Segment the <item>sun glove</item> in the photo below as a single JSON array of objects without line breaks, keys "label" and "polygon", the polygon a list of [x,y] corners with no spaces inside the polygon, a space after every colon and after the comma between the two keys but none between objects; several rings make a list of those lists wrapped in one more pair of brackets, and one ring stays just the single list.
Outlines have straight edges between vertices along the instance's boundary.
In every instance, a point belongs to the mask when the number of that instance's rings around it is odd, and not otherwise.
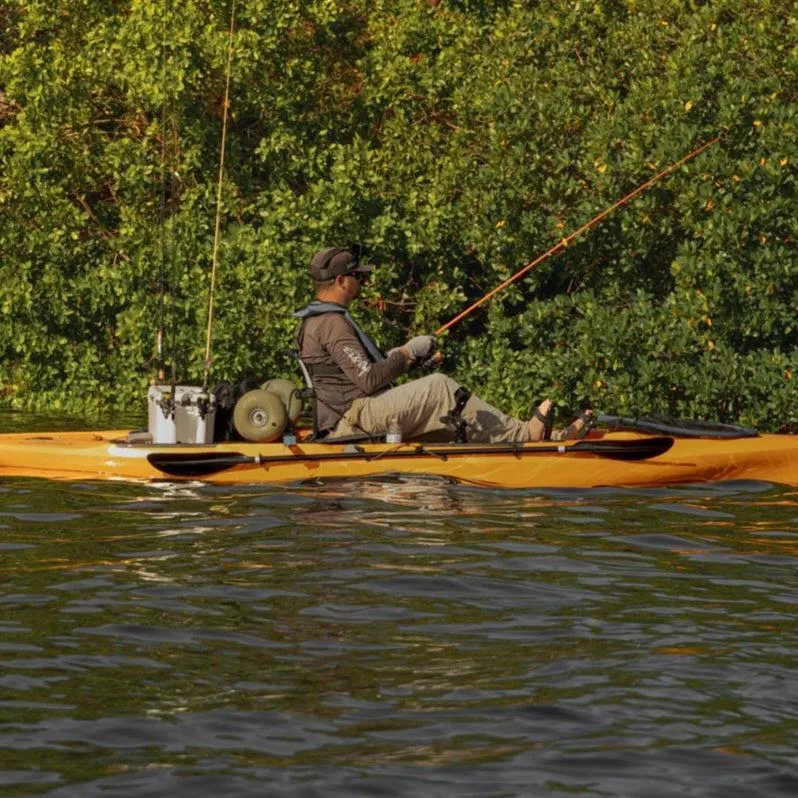
[{"label": "sun glove", "polygon": [[405,350],[413,360],[421,360],[426,358],[433,353],[436,342],[435,337],[430,335],[423,335],[413,337],[401,348]]}]

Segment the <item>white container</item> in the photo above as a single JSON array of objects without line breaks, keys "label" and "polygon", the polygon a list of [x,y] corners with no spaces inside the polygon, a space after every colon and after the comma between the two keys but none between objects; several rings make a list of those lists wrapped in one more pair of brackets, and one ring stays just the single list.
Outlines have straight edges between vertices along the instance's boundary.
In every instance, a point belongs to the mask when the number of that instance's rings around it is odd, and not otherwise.
[{"label": "white container", "polygon": [[203,444],[212,442],[216,407],[216,399],[214,395],[196,386],[176,386],[174,401],[172,399],[170,385],[151,385],[148,392],[148,430],[156,444],[180,443],[185,444]]},{"label": "white container", "polygon": [[390,420],[385,437],[385,442],[388,444],[398,444],[402,443],[402,431],[397,419],[395,417]]}]

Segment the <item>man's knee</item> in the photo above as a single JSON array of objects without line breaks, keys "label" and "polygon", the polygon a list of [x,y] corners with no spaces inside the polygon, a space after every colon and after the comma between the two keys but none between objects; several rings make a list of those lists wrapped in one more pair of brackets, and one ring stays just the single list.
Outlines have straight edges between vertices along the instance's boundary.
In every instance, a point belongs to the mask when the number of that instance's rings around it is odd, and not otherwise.
[{"label": "man's knee", "polygon": [[435,373],[420,379],[426,382],[430,392],[434,392],[440,394],[444,394],[453,396],[454,392],[460,387],[456,381],[441,373]]}]

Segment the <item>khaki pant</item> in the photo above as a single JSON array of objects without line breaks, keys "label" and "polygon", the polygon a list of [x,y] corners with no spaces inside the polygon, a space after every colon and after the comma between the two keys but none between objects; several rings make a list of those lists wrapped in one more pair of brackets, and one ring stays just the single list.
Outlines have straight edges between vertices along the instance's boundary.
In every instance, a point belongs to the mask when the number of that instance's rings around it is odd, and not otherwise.
[{"label": "khaki pant", "polygon": [[[401,429],[403,440],[452,440],[453,430],[440,421],[441,417],[449,414],[455,405],[454,395],[460,385],[443,374],[433,374],[407,383],[376,396],[357,399],[330,434],[329,439],[362,434],[377,436],[385,433],[394,418]],[[468,426],[468,441],[477,443],[498,442],[526,442],[530,440],[528,423],[505,415],[472,393],[461,414]]]}]

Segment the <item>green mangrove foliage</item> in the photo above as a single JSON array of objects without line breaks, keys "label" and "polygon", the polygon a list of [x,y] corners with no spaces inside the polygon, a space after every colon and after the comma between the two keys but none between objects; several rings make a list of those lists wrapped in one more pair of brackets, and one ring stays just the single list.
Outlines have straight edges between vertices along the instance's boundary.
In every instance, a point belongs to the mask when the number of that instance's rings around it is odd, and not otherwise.
[{"label": "green mangrove foliage", "polygon": [[[595,227],[452,329],[443,344],[451,374],[508,410],[524,413],[533,397],[552,396],[562,408],[589,398],[604,412],[657,411],[775,428],[796,417],[798,275],[796,194],[798,17],[793,6],[772,0],[716,0],[663,3],[652,0],[554,0],[546,4],[491,0],[237,0],[228,145],[222,195],[219,267],[214,314],[212,379],[298,375],[289,355],[294,310],[311,296],[305,268],[315,248],[360,239],[379,268],[360,311],[387,349],[409,333],[430,332],[571,231],[703,142],[720,135],[718,143]],[[230,10],[222,0],[7,0],[0,11],[0,402],[7,406],[88,413],[142,407],[147,384],[156,373],[155,340],[161,317],[181,383],[202,379]]]}]

